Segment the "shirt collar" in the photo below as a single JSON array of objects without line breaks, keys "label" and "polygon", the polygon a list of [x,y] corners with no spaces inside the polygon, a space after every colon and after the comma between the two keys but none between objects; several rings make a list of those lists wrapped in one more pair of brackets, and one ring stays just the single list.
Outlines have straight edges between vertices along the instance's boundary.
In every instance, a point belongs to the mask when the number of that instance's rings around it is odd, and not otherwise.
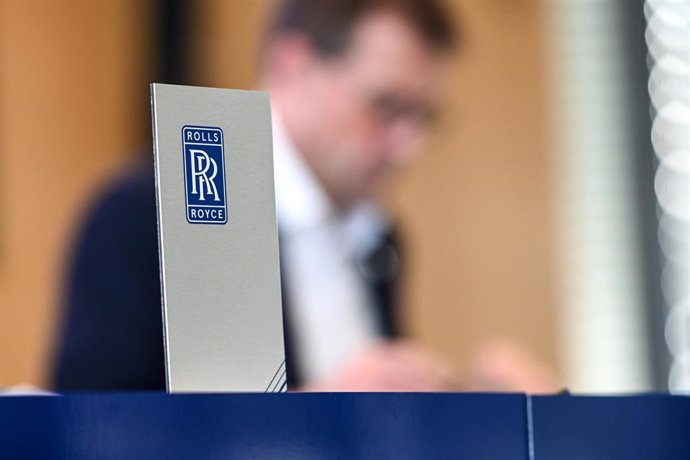
[{"label": "shirt collar", "polygon": [[345,214],[338,212],[333,202],[306,163],[287,133],[278,111],[273,109],[273,137],[277,215],[282,237],[287,238],[329,225],[337,226],[342,235],[344,244],[354,251],[364,252],[376,245],[388,227],[388,219],[380,207],[369,201],[364,201]]}]

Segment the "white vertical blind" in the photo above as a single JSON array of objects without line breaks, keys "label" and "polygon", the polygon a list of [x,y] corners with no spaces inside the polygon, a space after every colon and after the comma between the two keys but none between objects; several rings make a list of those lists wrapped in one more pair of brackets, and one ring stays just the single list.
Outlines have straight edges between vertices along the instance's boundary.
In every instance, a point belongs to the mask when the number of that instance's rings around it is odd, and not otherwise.
[{"label": "white vertical blind", "polygon": [[619,8],[622,2],[602,0],[550,0],[549,8],[551,72],[554,130],[553,160],[555,181],[560,287],[561,347],[567,382],[573,391],[608,393],[643,391],[651,388],[651,372],[648,360],[650,343],[647,334],[640,235],[637,223],[635,169],[628,115],[632,107],[629,97],[631,75],[627,75],[624,35]]},{"label": "white vertical blind", "polygon": [[658,236],[662,254],[662,291],[668,310],[665,331],[665,337],[672,359],[671,369],[669,377],[669,390],[673,392],[690,392],[690,0],[646,0],[645,13],[647,20],[646,38],[651,68],[648,87],[653,111],[652,140],[658,161],[655,179],[655,188],[659,221]]}]

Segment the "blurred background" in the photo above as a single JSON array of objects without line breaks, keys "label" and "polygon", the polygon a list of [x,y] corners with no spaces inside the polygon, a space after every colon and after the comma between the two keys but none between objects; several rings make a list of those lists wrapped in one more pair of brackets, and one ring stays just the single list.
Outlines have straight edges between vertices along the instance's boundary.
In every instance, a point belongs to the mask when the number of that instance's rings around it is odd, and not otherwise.
[{"label": "blurred background", "polygon": [[[460,0],[449,2],[461,19],[466,44],[454,60],[450,92],[443,117],[428,155],[393,182],[383,199],[401,228],[407,255],[404,320],[409,333],[463,369],[482,344],[495,337],[515,339],[554,368],[571,391],[608,393],[653,390],[690,391],[690,4],[685,0]],[[53,350],[68,255],[83,214],[103,185],[135,156],[150,150],[149,82],[160,82],[234,88],[254,88],[260,34],[272,4],[271,0],[0,0],[0,387],[24,383],[47,386],[48,361]]]}]

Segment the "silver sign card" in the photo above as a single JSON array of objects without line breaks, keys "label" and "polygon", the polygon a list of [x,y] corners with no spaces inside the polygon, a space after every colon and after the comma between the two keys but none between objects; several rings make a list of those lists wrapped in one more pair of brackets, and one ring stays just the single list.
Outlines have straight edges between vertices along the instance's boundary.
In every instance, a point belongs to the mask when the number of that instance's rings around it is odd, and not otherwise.
[{"label": "silver sign card", "polygon": [[154,84],[151,88],[160,257],[167,386],[169,392],[280,392],[286,389],[278,243],[274,192],[270,101],[267,93]]}]

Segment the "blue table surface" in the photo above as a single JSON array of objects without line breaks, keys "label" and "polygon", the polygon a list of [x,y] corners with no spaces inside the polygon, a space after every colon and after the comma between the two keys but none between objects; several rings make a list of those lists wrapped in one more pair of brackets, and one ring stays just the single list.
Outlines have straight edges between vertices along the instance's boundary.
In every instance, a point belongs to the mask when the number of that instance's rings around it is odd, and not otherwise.
[{"label": "blue table surface", "polygon": [[618,459],[681,460],[690,459],[690,398],[658,395],[632,397],[530,397],[535,459],[581,460]]},{"label": "blue table surface", "polygon": [[690,459],[690,398],[665,396],[609,397],[584,397],[562,396],[528,397],[524,395],[472,394],[341,393],[337,394],[260,394],[170,395],[159,393],[131,393],[127,394],[78,394],[63,396],[32,396],[0,397],[0,459],[68,459],[249,458],[348,459],[357,458],[510,460],[557,459]]}]

